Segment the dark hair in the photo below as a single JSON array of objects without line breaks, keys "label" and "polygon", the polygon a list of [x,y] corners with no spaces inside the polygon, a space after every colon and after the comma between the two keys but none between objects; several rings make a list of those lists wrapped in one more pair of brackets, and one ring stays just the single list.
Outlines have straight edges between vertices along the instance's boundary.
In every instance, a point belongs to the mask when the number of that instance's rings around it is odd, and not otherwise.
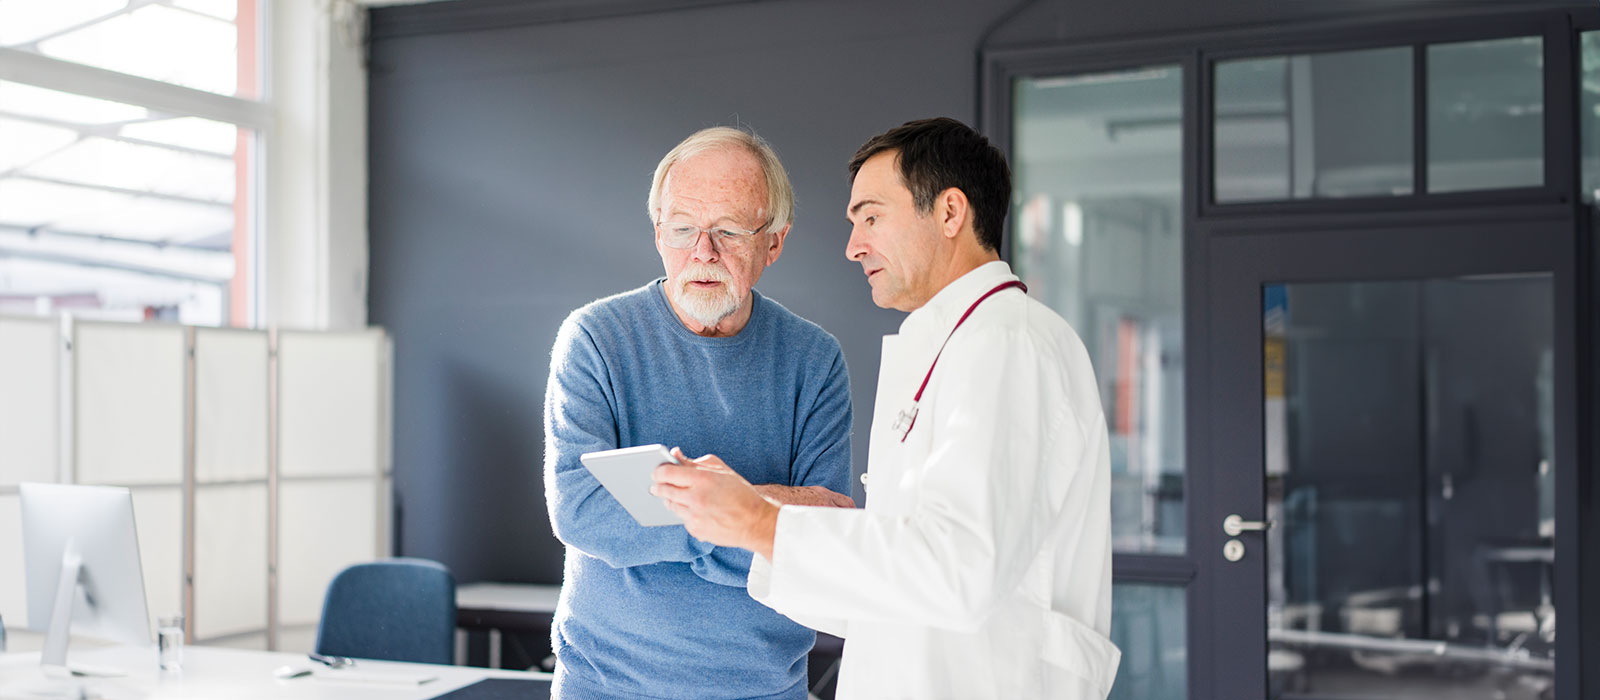
[{"label": "dark hair", "polygon": [[1004,222],[1010,206],[1011,184],[1010,172],[1004,154],[977,131],[954,119],[941,117],[911,121],[872,138],[860,147],[848,165],[852,183],[864,162],[880,153],[896,151],[901,180],[911,193],[917,211],[922,214],[930,212],[938,194],[952,187],[962,190],[970,204],[978,242],[987,249],[999,252]]}]

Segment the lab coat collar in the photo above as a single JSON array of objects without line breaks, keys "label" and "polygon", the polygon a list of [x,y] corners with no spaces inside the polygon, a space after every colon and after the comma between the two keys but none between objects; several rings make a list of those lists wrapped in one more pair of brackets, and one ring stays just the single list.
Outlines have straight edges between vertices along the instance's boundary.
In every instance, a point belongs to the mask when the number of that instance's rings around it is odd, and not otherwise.
[{"label": "lab coat collar", "polygon": [[911,312],[903,321],[899,330],[900,334],[910,337],[933,335],[941,338],[949,334],[950,330],[976,299],[999,284],[1019,279],[1005,261],[994,261],[977,267],[948,284],[921,307]]}]

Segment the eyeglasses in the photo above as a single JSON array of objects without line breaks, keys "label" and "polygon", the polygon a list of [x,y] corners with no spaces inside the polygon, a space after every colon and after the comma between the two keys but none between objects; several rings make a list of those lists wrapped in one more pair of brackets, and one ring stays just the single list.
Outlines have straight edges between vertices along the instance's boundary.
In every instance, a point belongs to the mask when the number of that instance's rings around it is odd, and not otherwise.
[{"label": "eyeglasses", "polygon": [[747,230],[725,226],[702,228],[693,224],[681,222],[658,222],[655,228],[666,246],[677,249],[687,249],[695,247],[701,233],[709,234],[713,244],[719,251],[749,245],[766,226],[765,223],[759,230]]}]

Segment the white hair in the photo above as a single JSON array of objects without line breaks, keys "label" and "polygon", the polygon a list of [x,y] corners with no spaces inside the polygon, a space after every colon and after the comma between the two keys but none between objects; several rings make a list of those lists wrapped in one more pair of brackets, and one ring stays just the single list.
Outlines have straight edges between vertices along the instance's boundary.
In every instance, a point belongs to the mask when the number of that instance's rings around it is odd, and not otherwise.
[{"label": "white hair", "polygon": [[765,140],[749,131],[727,127],[711,127],[694,133],[677,145],[662,158],[655,170],[647,201],[648,213],[654,224],[660,214],[660,195],[668,171],[679,161],[705,152],[732,148],[743,149],[756,157],[764,174],[767,191],[769,222],[764,231],[778,231],[791,224],[794,216],[794,195],[787,173],[774,150]]}]

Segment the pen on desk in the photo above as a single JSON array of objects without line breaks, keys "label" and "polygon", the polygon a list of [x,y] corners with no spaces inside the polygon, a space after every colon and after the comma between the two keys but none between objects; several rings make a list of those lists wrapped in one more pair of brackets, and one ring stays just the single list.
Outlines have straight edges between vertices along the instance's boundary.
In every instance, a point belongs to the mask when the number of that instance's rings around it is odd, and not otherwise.
[{"label": "pen on desk", "polygon": [[319,663],[321,663],[333,669],[340,669],[355,666],[355,661],[348,657],[325,655],[315,652],[308,653],[308,658]]}]

